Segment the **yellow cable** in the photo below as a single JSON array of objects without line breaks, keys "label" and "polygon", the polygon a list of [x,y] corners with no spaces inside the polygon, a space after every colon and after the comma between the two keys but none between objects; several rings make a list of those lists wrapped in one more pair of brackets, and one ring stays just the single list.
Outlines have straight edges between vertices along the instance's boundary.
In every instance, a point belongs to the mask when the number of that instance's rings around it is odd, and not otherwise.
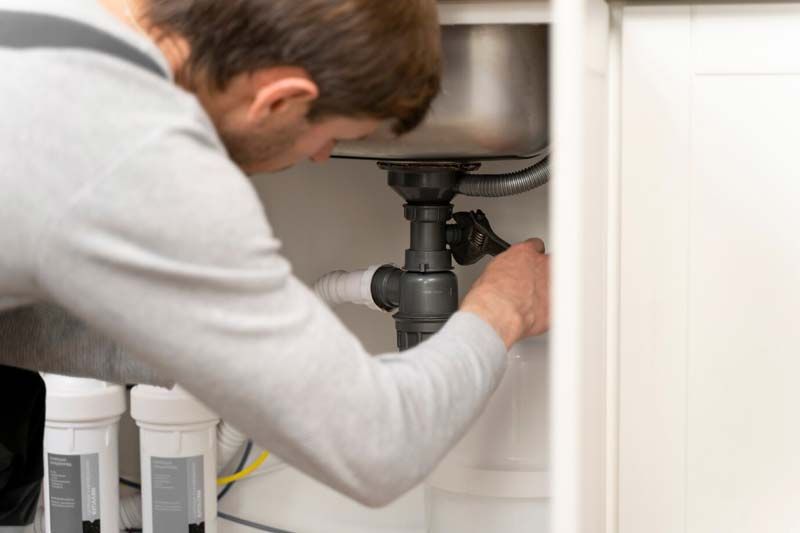
[{"label": "yellow cable", "polygon": [[217,479],[217,485],[226,485],[245,478],[251,474],[265,462],[269,456],[269,451],[264,451],[254,462],[239,472],[226,477],[220,478]]}]

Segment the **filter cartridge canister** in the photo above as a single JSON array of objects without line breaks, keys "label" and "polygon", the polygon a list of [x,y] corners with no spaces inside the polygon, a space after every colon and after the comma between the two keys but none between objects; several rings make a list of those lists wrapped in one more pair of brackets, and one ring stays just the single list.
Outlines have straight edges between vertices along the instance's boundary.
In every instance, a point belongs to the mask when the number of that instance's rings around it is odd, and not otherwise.
[{"label": "filter cartridge canister", "polygon": [[181,388],[168,389],[139,385],[131,391],[131,414],[140,429],[143,533],[217,533],[216,465],[217,445],[216,433],[219,417]]},{"label": "filter cartridge canister", "polygon": [[44,444],[45,481],[44,485],[45,525],[47,533],[119,533],[118,429],[120,417],[126,410],[125,391],[120,386],[93,380],[73,378],[49,374],[43,376],[47,387]]}]

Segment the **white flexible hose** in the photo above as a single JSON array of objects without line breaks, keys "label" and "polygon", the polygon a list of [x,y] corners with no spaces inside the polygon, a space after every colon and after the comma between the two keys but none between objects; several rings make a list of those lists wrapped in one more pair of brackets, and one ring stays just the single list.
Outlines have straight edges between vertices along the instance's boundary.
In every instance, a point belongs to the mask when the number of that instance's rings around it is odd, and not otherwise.
[{"label": "white flexible hose", "polygon": [[33,525],[33,533],[45,533],[44,514],[44,507],[39,507],[36,514]]},{"label": "white flexible hose", "polygon": [[247,440],[247,436],[223,420],[217,428],[217,469],[220,474],[225,469],[241,451]]},{"label": "white flexible hose", "polygon": [[371,288],[372,279],[381,265],[377,265],[364,270],[349,272],[339,270],[327,274],[314,284],[313,290],[320,299],[330,305],[349,303],[364,305],[374,310],[380,310],[373,300]]},{"label": "white flexible hose", "polygon": [[120,528],[125,530],[132,529],[138,529],[142,528],[143,519],[142,521],[141,497],[138,493],[121,499],[120,500],[120,505],[119,524]]}]

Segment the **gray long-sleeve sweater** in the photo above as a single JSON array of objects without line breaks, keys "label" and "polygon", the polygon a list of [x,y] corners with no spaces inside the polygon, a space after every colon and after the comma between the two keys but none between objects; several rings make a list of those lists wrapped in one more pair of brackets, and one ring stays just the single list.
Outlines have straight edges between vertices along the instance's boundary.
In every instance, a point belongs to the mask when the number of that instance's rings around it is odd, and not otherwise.
[{"label": "gray long-sleeve sweater", "polygon": [[[152,380],[177,381],[226,419],[294,466],[365,504],[386,504],[421,481],[478,416],[504,373],[506,348],[494,330],[476,315],[459,312],[435,338],[408,352],[371,357],[331,311],[293,276],[250,182],[228,159],[211,123],[193,96],[145,71],[98,53],[75,50],[0,51],[0,310],[19,312],[22,304],[39,302],[59,306],[91,328],[71,339],[77,359],[86,335],[103,335],[109,342],[97,367],[97,378],[126,379],[119,369],[128,353],[154,372]],[[92,0],[56,1],[0,0],[0,8],[41,10],[91,23],[137,45],[165,65],[157,49],[104,13]],[[0,342],[0,364],[25,364],[25,341],[4,332]],[[41,366],[58,369],[58,360]]]},{"label": "gray long-sleeve sweater", "polygon": [[0,364],[42,372],[81,377],[93,378],[120,384],[144,384],[171,387],[174,383],[100,333],[59,306],[51,303],[39,303],[0,313]]}]

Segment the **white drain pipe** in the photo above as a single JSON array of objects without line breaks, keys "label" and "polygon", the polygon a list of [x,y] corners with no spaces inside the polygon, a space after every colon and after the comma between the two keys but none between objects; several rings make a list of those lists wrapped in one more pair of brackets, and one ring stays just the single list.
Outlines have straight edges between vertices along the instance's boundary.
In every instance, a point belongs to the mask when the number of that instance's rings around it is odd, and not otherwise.
[{"label": "white drain pipe", "polygon": [[350,272],[339,270],[327,274],[314,284],[313,289],[316,295],[329,305],[336,305],[344,303],[351,303],[364,305],[374,310],[380,310],[373,300],[371,288],[372,280],[376,272],[383,265],[375,265],[363,270]]}]

